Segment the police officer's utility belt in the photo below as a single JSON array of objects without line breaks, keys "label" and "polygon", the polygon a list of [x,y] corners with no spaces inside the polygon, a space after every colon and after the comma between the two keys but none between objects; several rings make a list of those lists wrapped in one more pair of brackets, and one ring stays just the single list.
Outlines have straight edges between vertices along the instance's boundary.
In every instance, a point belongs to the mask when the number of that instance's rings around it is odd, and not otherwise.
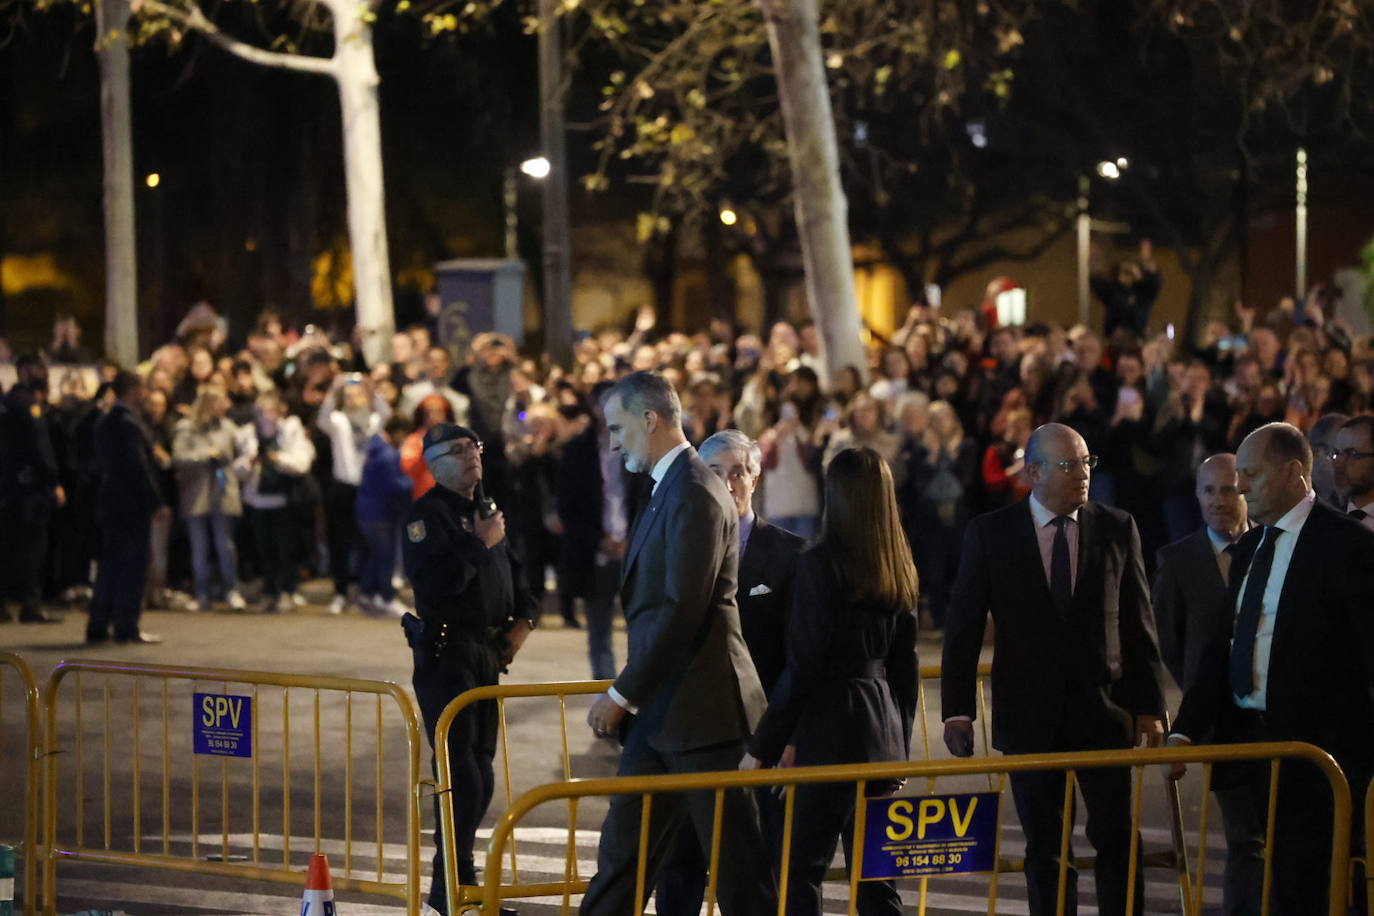
[{"label": "police officer's utility belt", "polygon": [[474,644],[486,648],[498,649],[503,645],[505,628],[498,626],[466,626],[431,618],[422,618],[407,613],[402,621],[409,645],[415,649],[427,649],[433,657],[438,658],[463,644]]}]

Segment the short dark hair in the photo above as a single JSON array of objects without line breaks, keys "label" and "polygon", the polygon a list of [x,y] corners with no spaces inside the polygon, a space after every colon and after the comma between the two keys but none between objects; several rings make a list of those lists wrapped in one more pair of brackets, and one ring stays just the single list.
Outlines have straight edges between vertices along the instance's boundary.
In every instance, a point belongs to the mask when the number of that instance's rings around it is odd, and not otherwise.
[{"label": "short dark hair", "polygon": [[648,371],[636,371],[617,381],[611,393],[619,397],[622,404],[627,411],[633,413],[652,411],[665,422],[677,426],[681,426],[681,406],[679,397],[669,380],[660,373]]},{"label": "short dark hair", "polygon": [[143,379],[133,372],[126,369],[120,369],[116,374],[111,384],[115,397],[122,400],[127,394],[143,385]]},{"label": "short dark hair", "polygon": [[1282,464],[1295,460],[1300,462],[1306,475],[1310,476],[1312,468],[1312,450],[1306,438],[1298,428],[1285,422],[1273,422],[1260,427],[1255,431],[1268,433],[1262,455],[1265,463]]},{"label": "short dark hair", "polygon": [[384,432],[389,436],[395,438],[403,437],[409,434],[414,427],[409,418],[400,413],[394,413],[388,417],[383,426]]}]

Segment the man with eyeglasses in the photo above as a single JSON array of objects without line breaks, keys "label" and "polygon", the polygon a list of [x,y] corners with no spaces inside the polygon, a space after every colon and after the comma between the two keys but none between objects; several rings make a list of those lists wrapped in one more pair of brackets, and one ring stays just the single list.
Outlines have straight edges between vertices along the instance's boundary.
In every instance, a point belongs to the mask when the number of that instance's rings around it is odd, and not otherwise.
[{"label": "man with eyeglasses", "polygon": [[1369,529],[1374,530],[1374,416],[1362,415],[1348,420],[1336,433],[1334,446],[1328,455],[1333,466],[1337,493],[1343,498],[1345,511]]},{"label": "man with eyeglasses", "polygon": [[[1097,462],[1078,433],[1060,424],[1046,424],[1031,434],[1024,461],[1032,489],[1029,498],[970,522],[948,612],[943,657],[942,695],[946,745],[956,757],[972,755],[977,667],[989,612],[995,621],[992,685],[992,745],[1007,754],[1117,749],[1142,744],[1155,747],[1163,738],[1163,672],[1138,532],[1130,514],[1087,501],[1091,473]],[[1124,915],[1131,895],[1136,913],[1143,912],[1143,884],[1138,872],[1133,892],[1128,892],[1131,839],[1131,774],[1125,769],[1084,769],[1076,777],[1089,813],[1087,832],[1097,854],[1095,869],[1098,912]],[[1026,839],[1026,873],[1029,909],[1032,915],[1056,913],[1066,776],[1062,771],[1011,774],[1013,797]],[[1065,913],[1077,912],[1077,872],[1066,862]]]},{"label": "man with eyeglasses", "polygon": [[[401,619],[414,657],[413,685],[432,749],[437,721],[448,703],[466,690],[496,684],[535,626],[538,612],[517,558],[506,539],[504,515],[483,498],[482,442],[471,429],[440,422],[425,433],[423,456],[437,485],[415,502],[407,516],[402,547],[404,567],[414,589],[417,614]],[[477,883],[473,854],[476,832],[494,791],[493,763],[498,735],[498,710],[494,700],[467,707],[453,722],[448,744],[452,775],[459,881],[465,887]],[[435,799],[436,846],[428,905],[440,913],[447,913],[437,795]]]}]

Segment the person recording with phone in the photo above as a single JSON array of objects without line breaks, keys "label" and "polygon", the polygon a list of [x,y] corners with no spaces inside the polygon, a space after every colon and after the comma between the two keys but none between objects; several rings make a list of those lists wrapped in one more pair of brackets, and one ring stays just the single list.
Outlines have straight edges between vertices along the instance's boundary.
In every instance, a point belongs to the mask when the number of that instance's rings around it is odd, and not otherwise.
[{"label": "person recording with phone", "polygon": [[[401,620],[414,655],[413,685],[432,749],[437,721],[448,702],[469,689],[496,684],[535,626],[538,612],[518,560],[506,539],[505,517],[483,491],[483,443],[471,429],[449,423],[437,423],[424,434],[422,455],[437,484],[413,504],[406,520],[402,545],[404,569],[414,588],[417,616],[408,614]],[[498,733],[498,711],[494,700],[469,706],[455,720],[449,735],[459,878],[464,886],[477,883],[473,854],[476,829],[490,802],[494,787],[493,763]],[[429,904],[440,913],[447,913],[442,851],[438,829]],[[435,796],[435,817],[438,824],[438,800]]]}]

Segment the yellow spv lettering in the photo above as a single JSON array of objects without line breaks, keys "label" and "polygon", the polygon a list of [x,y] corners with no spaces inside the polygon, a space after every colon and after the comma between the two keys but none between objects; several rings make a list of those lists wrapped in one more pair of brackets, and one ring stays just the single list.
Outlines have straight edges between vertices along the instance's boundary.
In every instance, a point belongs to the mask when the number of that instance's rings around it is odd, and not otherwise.
[{"label": "yellow spv lettering", "polygon": [[913,830],[913,822],[909,816],[913,810],[911,803],[903,800],[894,802],[889,806],[888,813],[890,824],[886,829],[886,834],[891,841],[901,841],[909,838]]},{"label": "yellow spv lettering", "polygon": [[924,839],[926,834],[926,827],[937,824],[944,818],[946,809],[944,801],[940,799],[923,799],[920,803],[918,817],[918,839]]},{"label": "yellow spv lettering", "polygon": [[216,724],[218,725],[228,713],[229,709],[229,704],[227,698],[221,696],[215,698],[215,708]]},{"label": "yellow spv lettering", "polygon": [[205,726],[212,726],[215,724],[214,711],[214,697],[207,696],[202,699],[202,724]]},{"label": "yellow spv lettering", "polygon": [[952,798],[949,804],[950,814],[957,838],[963,838],[968,831],[972,817],[978,802],[978,796],[970,798],[968,807],[961,820],[956,803]]},{"label": "yellow spv lettering", "polygon": [[241,697],[233,701],[228,703],[230,714],[231,726],[237,730],[242,709],[243,701]]}]

